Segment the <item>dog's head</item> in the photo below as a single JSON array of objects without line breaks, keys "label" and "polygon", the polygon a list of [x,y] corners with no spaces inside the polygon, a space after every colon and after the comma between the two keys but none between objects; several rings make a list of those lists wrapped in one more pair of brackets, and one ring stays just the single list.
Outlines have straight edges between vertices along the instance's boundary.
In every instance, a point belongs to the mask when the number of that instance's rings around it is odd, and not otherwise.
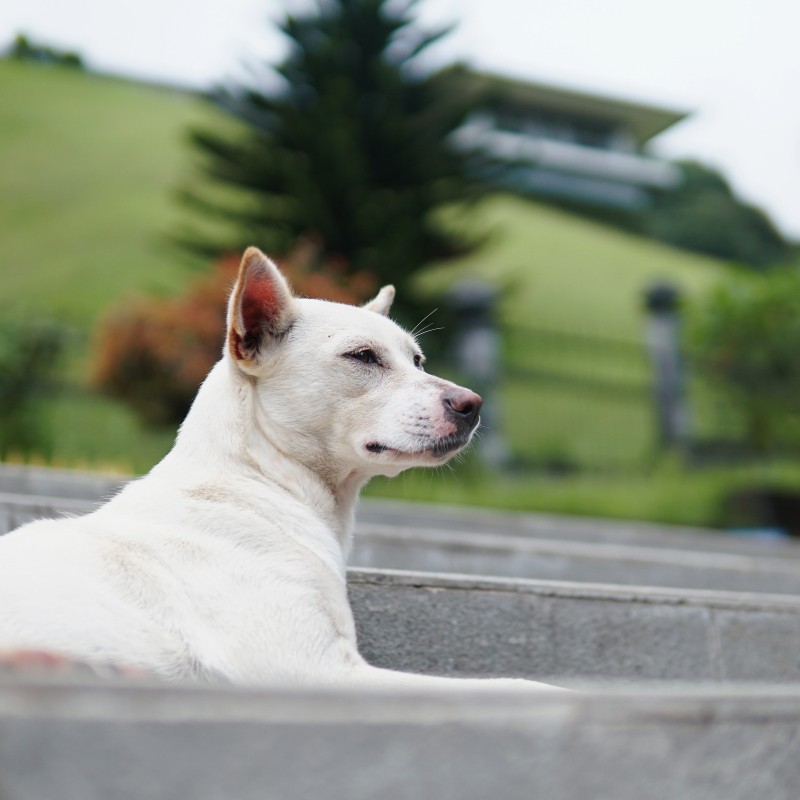
[{"label": "dog's head", "polygon": [[316,471],[328,474],[394,475],[411,466],[440,465],[468,444],[479,423],[480,396],[471,391],[424,372],[424,356],[414,338],[387,317],[394,297],[394,287],[386,286],[363,308],[294,297],[279,270],[257,248],[246,250],[228,307],[226,356],[232,359],[239,371],[253,383],[257,396],[254,425],[259,426],[278,448]]}]

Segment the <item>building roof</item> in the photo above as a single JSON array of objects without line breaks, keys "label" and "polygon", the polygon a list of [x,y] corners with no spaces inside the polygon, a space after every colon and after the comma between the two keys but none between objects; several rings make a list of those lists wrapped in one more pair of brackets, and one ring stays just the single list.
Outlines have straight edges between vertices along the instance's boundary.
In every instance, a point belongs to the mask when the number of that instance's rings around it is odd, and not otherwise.
[{"label": "building roof", "polygon": [[691,111],[673,109],[624,99],[536,82],[517,80],[500,76],[463,70],[463,76],[469,83],[469,90],[481,98],[481,103],[489,107],[496,106],[513,107],[523,112],[527,109],[544,110],[561,115],[568,115],[627,127],[640,147],[650,139],[689,115]]}]

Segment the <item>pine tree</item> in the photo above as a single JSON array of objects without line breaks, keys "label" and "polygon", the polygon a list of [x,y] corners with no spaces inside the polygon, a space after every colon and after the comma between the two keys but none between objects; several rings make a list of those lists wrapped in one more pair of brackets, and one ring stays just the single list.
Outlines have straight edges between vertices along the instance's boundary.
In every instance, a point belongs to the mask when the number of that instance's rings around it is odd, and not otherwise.
[{"label": "pine tree", "polygon": [[226,241],[190,236],[192,246],[218,253],[255,243],[272,252],[282,253],[300,236],[315,236],[321,243],[323,256],[340,256],[352,270],[372,270],[381,282],[394,282],[401,290],[411,274],[433,258],[444,257],[464,248],[464,243],[440,227],[433,212],[444,204],[470,196],[476,189],[467,166],[467,156],[453,147],[451,136],[469,112],[469,99],[449,70],[426,75],[419,67],[420,55],[448,31],[420,32],[413,19],[414,0],[401,9],[386,0],[322,0],[308,16],[288,16],[280,26],[291,45],[288,56],[275,70],[282,85],[271,91],[261,83],[217,93],[214,99],[243,124],[234,131],[195,130],[192,141],[204,155],[204,171],[215,182],[238,188],[248,202],[213,203],[205,193],[194,191],[186,197],[197,209],[229,220],[233,234]]}]

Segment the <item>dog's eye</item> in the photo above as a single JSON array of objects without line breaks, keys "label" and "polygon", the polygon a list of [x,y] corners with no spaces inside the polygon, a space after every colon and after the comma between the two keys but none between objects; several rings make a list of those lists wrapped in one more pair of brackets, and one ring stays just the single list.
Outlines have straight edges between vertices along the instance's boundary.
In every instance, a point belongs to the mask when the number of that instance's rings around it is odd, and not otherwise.
[{"label": "dog's eye", "polygon": [[378,360],[373,350],[366,348],[361,350],[350,353],[349,356],[365,364],[379,364]]},{"label": "dog's eye", "polygon": [[419,369],[424,371],[424,361],[423,357],[419,354],[414,354],[414,365]]}]

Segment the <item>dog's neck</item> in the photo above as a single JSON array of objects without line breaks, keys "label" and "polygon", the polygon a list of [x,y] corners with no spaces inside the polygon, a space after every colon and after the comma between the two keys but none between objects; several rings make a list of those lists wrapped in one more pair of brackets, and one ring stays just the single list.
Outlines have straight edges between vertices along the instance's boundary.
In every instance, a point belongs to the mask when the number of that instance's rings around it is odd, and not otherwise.
[{"label": "dog's neck", "polygon": [[223,359],[210,372],[181,427],[174,447],[161,464],[177,467],[192,481],[200,482],[224,480],[226,484],[262,484],[288,495],[323,518],[335,535],[346,557],[350,548],[355,509],[364,479],[352,473],[337,480],[318,474],[283,451],[262,426],[255,424],[257,417],[257,399],[253,381],[227,359]]}]

